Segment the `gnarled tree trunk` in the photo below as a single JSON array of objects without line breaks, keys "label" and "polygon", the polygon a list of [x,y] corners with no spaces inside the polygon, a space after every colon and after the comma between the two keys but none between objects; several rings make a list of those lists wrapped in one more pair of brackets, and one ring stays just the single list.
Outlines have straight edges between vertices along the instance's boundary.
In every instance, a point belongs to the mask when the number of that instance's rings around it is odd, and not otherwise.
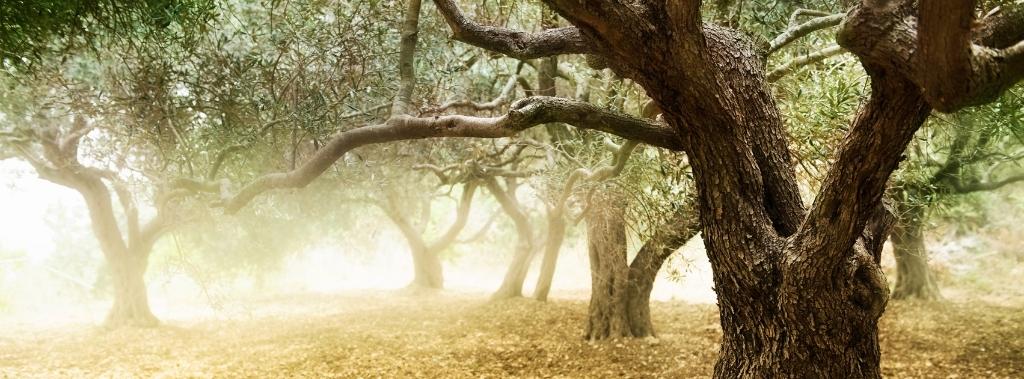
[{"label": "gnarled tree trunk", "polygon": [[607,196],[592,207],[586,215],[587,231],[592,283],[587,323],[585,329],[585,338],[592,341],[613,338],[632,337],[633,335],[627,310],[629,270],[627,264],[625,210],[622,197]]},{"label": "gnarled tree trunk", "polygon": [[386,204],[377,204],[399,229],[409,246],[413,260],[414,276],[409,288],[436,289],[442,289],[444,284],[443,269],[440,257],[440,253],[452,246],[466,225],[474,196],[479,183],[475,181],[469,181],[462,186],[462,194],[457,205],[456,218],[443,235],[432,243],[428,243],[422,235],[422,230],[415,227],[400,211],[401,205],[395,202],[394,198],[388,197]]},{"label": "gnarled tree trunk", "polygon": [[[55,168],[36,161],[32,163],[42,178],[78,191],[86,203],[93,231],[111,274],[114,301],[105,323],[107,327],[134,326],[156,326],[159,322],[150,309],[144,276],[147,268],[149,256],[157,239],[167,225],[162,208],[170,198],[157,199],[157,215],[145,225],[140,224],[134,201],[127,188],[111,173],[79,165],[77,161],[77,144],[65,146],[66,150],[48,150],[46,156],[50,162],[62,162]],[[125,214],[125,229],[123,233],[114,214],[112,195],[103,179],[109,180],[115,191]]]},{"label": "gnarled tree trunk", "polygon": [[115,258],[109,261],[109,265],[114,293],[114,300],[113,305],[106,319],[106,325],[111,326],[156,326],[158,321],[151,311],[148,300],[148,296],[144,278],[148,263],[148,252],[133,252],[128,255]]},{"label": "gnarled tree trunk", "polygon": [[[764,74],[765,55],[742,32],[704,23],[701,1],[605,1],[543,0],[574,26],[529,33],[478,24],[465,16],[453,0],[434,0],[456,39],[524,60],[563,54],[593,54],[618,74],[639,84],[663,112],[663,122],[649,123],[569,101],[539,98],[515,102],[507,115],[494,118],[443,116],[428,118],[401,117],[389,119],[385,124],[354,129],[331,140],[322,154],[288,175],[266,176],[243,189],[228,202],[227,210],[236,210],[264,190],[306,185],[353,147],[396,140],[449,136],[505,137],[538,124],[561,121],[687,152],[697,185],[702,233],[713,271],[723,335],[715,378],[880,378],[877,324],[888,299],[888,288],[878,264],[877,235],[872,227],[888,180],[913,135],[934,108],[946,112],[988,102],[1024,77],[1020,22],[999,23],[1000,13],[975,21],[975,1],[864,0],[845,14],[836,42],[859,59],[871,80],[871,97],[857,113],[810,208],[802,202],[783,121]],[[608,280],[595,284],[595,292],[606,289],[610,304],[617,304],[625,267],[618,247],[595,250],[598,272],[611,274]],[[592,324],[589,335],[627,334],[621,318]],[[1013,35],[1008,44],[993,42],[992,35]],[[546,107],[574,112],[540,113]]]},{"label": "gnarled tree trunk", "polygon": [[601,205],[589,211],[586,216],[592,285],[588,319],[585,329],[585,338],[592,341],[610,338],[637,337],[656,337],[650,313],[650,296],[656,276],[666,259],[699,232],[699,224],[695,218],[696,198],[691,196],[686,203],[675,212],[669,220],[655,230],[653,235],[640,249],[631,263],[627,264],[625,210],[624,197],[620,195],[602,194],[591,200]]}]

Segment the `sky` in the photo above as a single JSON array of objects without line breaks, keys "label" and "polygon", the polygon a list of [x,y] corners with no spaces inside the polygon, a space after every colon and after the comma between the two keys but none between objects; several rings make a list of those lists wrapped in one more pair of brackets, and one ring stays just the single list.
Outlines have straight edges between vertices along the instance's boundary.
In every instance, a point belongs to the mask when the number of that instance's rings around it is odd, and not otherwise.
[{"label": "sky", "polygon": [[45,220],[48,210],[54,207],[79,207],[84,213],[84,206],[78,194],[74,191],[40,179],[29,164],[21,161],[9,159],[0,161],[0,252],[5,251],[27,252],[29,258],[43,260],[54,252],[54,232]]}]

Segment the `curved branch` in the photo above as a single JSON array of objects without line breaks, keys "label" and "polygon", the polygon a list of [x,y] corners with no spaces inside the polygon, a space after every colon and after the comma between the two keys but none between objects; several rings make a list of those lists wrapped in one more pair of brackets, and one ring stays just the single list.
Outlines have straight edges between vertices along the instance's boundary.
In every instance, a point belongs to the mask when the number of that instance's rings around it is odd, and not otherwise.
[{"label": "curved branch", "polygon": [[978,192],[992,191],[1017,182],[1024,181],[1024,174],[1018,174],[1001,180],[988,182],[979,182],[963,183],[959,181],[948,181],[954,191],[959,194],[964,194]]},{"label": "curved branch", "polygon": [[796,40],[816,31],[835,26],[840,24],[845,17],[845,14],[834,14],[815,18],[798,25],[796,25],[788,29],[771,41],[766,55],[770,55],[786,46]]},{"label": "curved branch", "polygon": [[[565,213],[566,203],[579,182],[599,182],[617,176],[623,171],[628,160],[632,153],[638,145],[637,141],[629,140],[615,150],[612,164],[604,166],[592,171],[585,168],[579,168],[573,171],[568,178],[560,196],[556,200],[553,211],[560,215]],[[574,219],[574,224],[582,220],[590,207],[590,201],[594,191],[588,191],[584,208]]]},{"label": "curved branch", "polygon": [[930,114],[930,109],[914,84],[900,78],[872,72],[872,91],[870,101],[861,108],[837,153],[835,162],[830,169],[810,210],[793,241],[793,263],[800,266],[796,270],[806,276],[821,278],[830,274],[842,261],[862,233],[867,222],[875,212],[885,190],[888,178],[902,159],[902,154],[916,131]]},{"label": "curved branch", "polygon": [[458,236],[465,227],[467,223],[470,210],[474,196],[479,185],[478,181],[471,181],[464,184],[462,195],[458,204],[456,216],[456,220],[438,240],[428,246],[428,250],[440,251],[450,246],[455,243]]},{"label": "curved branch", "polygon": [[663,124],[605,110],[591,104],[561,98],[545,97],[532,97],[515,102],[506,115],[487,118],[451,115],[423,118],[396,116],[381,124],[357,128],[340,133],[329,142],[308,161],[293,171],[264,175],[241,189],[226,205],[226,212],[235,213],[258,195],[271,189],[304,187],[321,175],[347,152],[360,146],[397,141],[444,137],[500,138],[510,136],[535,126],[553,122],[561,122],[582,128],[600,131],[658,146],[676,150],[680,149],[677,135],[673,129]]},{"label": "curved branch", "polygon": [[985,46],[995,48],[1005,48],[1024,40],[1024,2],[1017,2],[998,7],[989,12],[981,21],[974,32],[974,39],[975,43]]},{"label": "curved branch", "polygon": [[766,80],[770,82],[774,82],[802,67],[813,64],[843,53],[843,48],[837,45],[832,45],[821,50],[805,55],[798,57],[779,66],[774,69],[766,75]]},{"label": "curved branch", "polygon": [[492,51],[498,52],[517,59],[530,59],[565,54],[581,54],[590,53],[592,49],[589,43],[576,27],[566,27],[550,29],[535,33],[530,33],[503,28],[478,24],[465,16],[454,0],[435,0],[435,4],[452,31],[454,39]]},{"label": "curved branch", "polygon": [[224,162],[230,154],[241,150],[247,147],[249,144],[236,144],[231,146],[230,146],[221,151],[215,159],[209,171],[206,176],[206,180],[211,181],[215,179],[218,173]]},{"label": "curved branch", "polygon": [[458,165],[451,165],[444,167],[440,167],[436,165],[430,164],[418,164],[411,167],[415,170],[426,170],[431,171],[434,175],[438,177],[442,185],[450,184],[451,177],[447,176],[447,172],[458,168]]},{"label": "curved branch", "polygon": [[461,108],[470,109],[476,111],[487,111],[496,109],[506,104],[511,97],[521,76],[517,74],[510,77],[501,91],[498,97],[488,102],[476,102],[469,100],[460,100],[450,101],[429,110],[428,113],[440,113],[453,108]]},{"label": "curved branch", "polygon": [[[860,6],[849,13],[838,38],[839,44],[857,55],[865,65],[900,74],[915,83],[933,108],[943,112],[951,112],[990,101],[1024,78],[1024,42],[1006,36],[1024,36],[1024,26],[1012,20],[1014,16],[1007,11],[1011,22],[1001,22],[1002,18],[994,15],[981,20],[979,26],[975,26],[973,1],[959,1],[950,3],[939,1],[919,1],[890,6]],[[1022,7],[1017,3],[1011,7]]]}]

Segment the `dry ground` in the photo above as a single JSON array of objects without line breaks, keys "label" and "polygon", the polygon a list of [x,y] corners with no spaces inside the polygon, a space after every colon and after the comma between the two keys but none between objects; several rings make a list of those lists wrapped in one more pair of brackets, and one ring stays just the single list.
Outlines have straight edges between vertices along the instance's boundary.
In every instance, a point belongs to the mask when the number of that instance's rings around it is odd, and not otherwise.
[{"label": "dry ground", "polygon": [[[411,294],[391,291],[341,295],[310,295],[254,301],[254,316],[239,320],[190,322],[170,320],[161,328],[108,330],[78,325],[46,330],[3,330],[0,334],[0,378],[163,377],[253,377],[428,378],[563,377],[584,378],[631,377],[708,377],[715,358],[720,334],[715,306],[675,302],[654,304],[654,317],[661,336],[657,341],[620,341],[592,344],[580,340],[586,302],[561,300],[546,304],[524,299],[493,303],[481,295],[446,293]],[[909,302],[891,303],[881,325],[883,370],[887,377],[948,378],[1024,377],[1024,313],[1020,307],[1004,307],[981,301],[949,302],[934,304]]]}]

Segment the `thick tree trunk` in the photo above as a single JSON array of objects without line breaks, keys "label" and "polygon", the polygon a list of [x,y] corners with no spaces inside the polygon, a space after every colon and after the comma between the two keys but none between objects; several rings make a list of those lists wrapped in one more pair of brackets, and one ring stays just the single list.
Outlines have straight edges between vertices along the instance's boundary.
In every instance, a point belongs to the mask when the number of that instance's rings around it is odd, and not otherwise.
[{"label": "thick tree trunk", "polygon": [[624,211],[621,197],[614,200],[600,202],[601,206],[591,209],[586,216],[592,284],[587,323],[584,337],[591,341],[628,337],[633,335],[627,310],[629,270],[627,265],[626,238]]},{"label": "thick tree trunk", "polygon": [[410,287],[428,289],[442,289],[444,284],[442,264],[440,260],[438,252],[422,246],[416,247],[411,246],[414,269],[414,280],[410,283]]},{"label": "thick tree trunk", "polygon": [[927,300],[936,300],[941,299],[939,288],[933,278],[928,265],[928,257],[923,234],[923,220],[919,217],[906,217],[899,220],[891,236],[897,267],[897,275],[895,287],[892,294],[893,299],[909,299],[913,298]]},{"label": "thick tree trunk", "polygon": [[134,326],[154,326],[159,323],[157,319],[152,313],[149,305],[147,291],[144,279],[144,275],[147,267],[147,254],[142,253],[111,259],[108,263],[110,268],[114,293],[114,301],[113,306],[108,315],[106,321],[107,327]]},{"label": "thick tree trunk", "polygon": [[548,228],[545,243],[545,248],[542,263],[534,293],[534,298],[539,301],[546,301],[550,291],[556,267],[558,257],[566,232],[566,222],[560,205],[557,209],[550,210],[547,216],[547,224]]}]

